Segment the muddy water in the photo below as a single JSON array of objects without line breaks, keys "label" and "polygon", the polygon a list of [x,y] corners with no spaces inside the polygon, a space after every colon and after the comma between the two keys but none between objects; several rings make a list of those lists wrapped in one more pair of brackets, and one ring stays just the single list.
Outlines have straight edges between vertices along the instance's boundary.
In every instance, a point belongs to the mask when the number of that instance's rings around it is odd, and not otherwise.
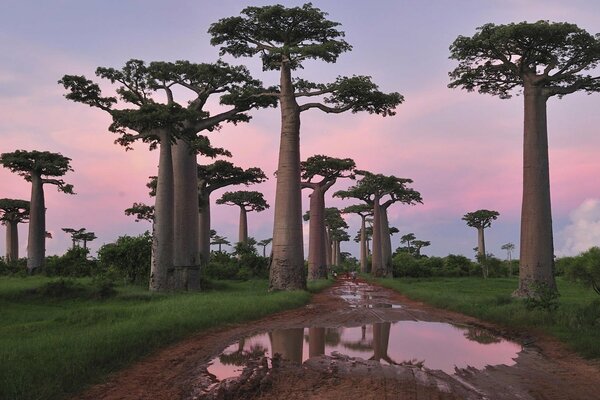
[{"label": "muddy water", "polygon": [[[385,365],[416,365],[433,370],[440,370],[453,375],[457,369],[468,368],[482,369],[489,365],[513,365],[522,346],[504,339],[477,327],[453,325],[442,321],[433,321],[415,311],[380,294],[377,288],[363,283],[346,282],[332,292],[345,301],[345,306],[339,310],[340,318],[331,315],[332,326],[323,325],[324,321],[305,321],[305,326],[295,326],[288,329],[279,329],[250,336],[230,345],[209,363],[206,371],[213,377],[213,382],[239,376],[250,361],[255,362],[263,357],[271,358],[278,353],[282,358],[299,364],[313,357],[323,355],[341,355],[364,360],[373,360]],[[340,326],[335,324],[336,320],[347,321]]]}]

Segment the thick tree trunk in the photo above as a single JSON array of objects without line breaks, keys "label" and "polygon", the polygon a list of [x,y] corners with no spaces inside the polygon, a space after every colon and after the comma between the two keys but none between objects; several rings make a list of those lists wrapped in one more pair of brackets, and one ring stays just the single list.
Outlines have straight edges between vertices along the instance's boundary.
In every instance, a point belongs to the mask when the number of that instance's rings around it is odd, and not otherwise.
[{"label": "thick tree trunk", "polygon": [[173,268],[174,209],[173,182],[173,169],[170,138],[167,132],[160,132],[160,149],[158,175],[155,203],[154,230],[153,234],[152,247],[153,256],[152,260],[150,280],[150,290],[155,291],[165,291],[169,290],[169,282],[172,278]]},{"label": "thick tree trunk", "polygon": [[325,328],[321,327],[313,327],[309,329],[309,356],[310,358],[321,355],[325,354]]},{"label": "thick tree trunk", "polygon": [[334,243],[335,265],[339,266],[341,263],[341,242],[336,240]]},{"label": "thick tree trunk", "polygon": [[309,239],[308,262],[308,279],[313,280],[327,278],[326,243],[324,235],[325,229],[324,215],[325,211],[325,206],[324,193],[322,189],[319,185],[315,185],[312,194],[310,195],[309,224]]},{"label": "thick tree trunk", "polygon": [[380,207],[381,212],[380,217],[381,227],[382,261],[383,265],[385,269],[385,277],[392,277],[393,272],[392,263],[392,254],[391,237],[389,229],[389,225],[387,213],[387,207],[384,206]]},{"label": "thick tree trunk", "polygon": [[361,220],[360,243],[360,269],[362,273],[367,273],[367,264],[368,250],[366,238],[366,216],[361,215]]},{"label": "thick tree trunk", "polygon": [[280,96],[281,118],[281,135],[277,176],[272,249],[273,255],[270,268],[270,290],[289,290],[306,289],[306,270],[304,266],[302,220],[300,174],[300,111],[294,96],[294,91],[289,64],[285,62],[281,64]]},{"label": "thick tree trunk", "polygon": [[211,227],[210,204],[210,193],[206,193],[199,196],[200,207],[199,218],[199,245],[201,265],[204,267],[208,264],[210,256],[210,231]]},{"label": "thick tree trunk", "polygon": [[486,255],[484,233],[484,228],[480,227],[481,228],[477,228],[478,234],[478,260],[482,265],[483,277],[486,278],[488,277],[488,273],[487,264],[485,263]]},{"label": "thick tree trunk", "polygon": [[326,266],[328,270],[333,265],[333,261],[332,242],[331,237],[329,229],[325,227],[324,232],[325,240]]},{"label": "thick tree trunk", "polygon": [[27,268],[29,273],[33,273],[37,270],[44,268],[45,254],[45,203],[43,187],[43,181],[40,175],[32,173],[31,178],[32,188],[30,206],[30,214],[27,253],[28,257],[27,262]]},{"label": "thick tree trunk", "polygon": [[549,176],[549,167],[546,106],[547,97],[543,94],[541,89],[526,82],[524,89],[524,140],[523,163],[523,197],[521,219],[520,260],[519,288],[513,294],[522,297],[534,295],[536,290],[532,285],[545,285],[556,291],[556,283],[554,277],[554,255]]},{"label": "thick tree trunk", "polygon": [[18,238],[18,227],[17,229],[18,222],[10,220],[5,221],[6,227],[6,262],[9,263],[17,261],[19,257]]},{"label": "thick tree trunk", "polygon": [[247,243],[248,239],[247,215],[247,211],[244,206],[241,206],[240,209],[239,233],[239,242],[246,243]]},{"label": "thick tree trunk", "polygon": [[389,360],[388,352],[389,344],[389,339],[391,327],[391,322],[373,323],[373,346],[374,354],[373,359],[379,361],[382,359]]},{"label": "thick tree trunk", "polygon": [[379,196],[375,196],[374,200],[373,215],[373,225],[372,248],[372,270],[371,272],[374,277],[382,277],[386,276],[385,266],[383,263],[382,244],[381,237],[381,213],[380,200]]},{"label": "thick tree trunk", "polygon": [[174,208],[174,250],[173,263],[174,269],[173,290],[200,290],[200,284],[199,223],[197,181],[197,158],[187,142],[179,139],[172,148],[173,166]]}]

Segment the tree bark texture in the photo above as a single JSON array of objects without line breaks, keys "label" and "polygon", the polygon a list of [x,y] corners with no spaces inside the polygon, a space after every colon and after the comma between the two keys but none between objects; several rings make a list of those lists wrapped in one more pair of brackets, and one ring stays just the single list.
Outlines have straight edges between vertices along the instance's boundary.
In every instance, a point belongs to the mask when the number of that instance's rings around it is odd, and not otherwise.
[{"label": "tree bark texture", "polygon": [[33,173],[31,175],[32,190],[31,195],[29,225],[27,252],[27,268],[29,273],[32,273],[43,268],[45,260],[45,203],[43,187],[43,180],[39,174]]},{"label": "tree bark texture", "polygon": [[280,83],[281,133],[277,176],[272,249],[273,255],[270,268],[270,290],[291,290],[306,289],[306,270],[304,266],[301,199],[300,172],[300,110],[295,98],[291,77],[291,73],[288,63],[284,62],[281,66],[281,74]]},{"label": "tree bark texture", "polygon": [[198,207],[197,178],[197,156],[191,149],[188,143],[179,139],[172,148],[173,168],[174,203],[174,248],[173,265],[174,269],[173,290],[200,290],[200,285],[199,219]]},{"label": "tree bark texture", "polygon": [[326,239],[324,235],[325,229],[324,215],[325,211],[325,206],[324,193],[319,185],[315,185],[313,191],[310,196],[309,242],[308,259],[308,280],[327,279],[326,244]]},{"label": "tree bark texture", "polygon": [[554,277],[554,255],[551,208],[546,107],[547,98],[540,88],[526,82],[524,88],[524,134],[523,169],[523,195],[521,219],[520,260],[519,288],[513,294],[520,297],[535,295],[535,289],[531,285],[542,284],[556,291],[556,283]]},{"label": "tree bark texture", "polygon": [[309,358],[325,354],[325,328],[321,327],[313,327],[309,329]]},{"label": "tree bark texture", "polygon": [[290,361],[297,364],[302,364],[304,333],[304,328],[292,328],[290,329],[286,329],[274,330],[269,334],[271,342],[272,351],[272,355],[279,354],[281,355],[282,359]]},{"label": "tree bark texture", "polygon": [[325,227],[324,231],[325,239],[326,266],[328,270],[333,264],[333,259],[332,242],[330,233],[329,229]]},{"label": "tree bark texture", "polygon": [[382,263],[385,270],[385,277],[392,277],[393,270],[392,265],[392,254],[391,237],[389,229],[389,224],[387,211],[388,207],[382,205],[380,217],[381,225]]},{"label": "tree bark texture", "polygon": [[385,267],[383,264],[382,243],[381,238],[381,213],[380,200],[379,196],[375,196],[373,204],[373,224],[372,247],[372,275],[375,277],[384,277],[386,274]]},{"label": "tree bark texture", "polygon": [[8,220],[5,221],[6,227],[6,262],[10,263],[18,260],[19,256],[18,239],[18,223],[15,221]]},{"label": "tree bark texture", "polygon": [[157,185],[155,203],[155,221],[152,244],[152,250],[153,254],[150,279],[150,291],[167,291],[172,287],[173,267],[174,212],[173,168],[170,137],[167,132],[160,132],[160,149]]},{"label": "tree bark texture", "polygon": [[488,277],[488,268],[486,263],[485,262],[486,257],[485,242],[484,233],[484,229],[483,227],[479,227],[478,229],[477,227],[478,237],[478,256],[479,262],[483,264],[482,265],[483,277],[486,278]]},{"label": "tree bark texture", "polygon": [[240,206],[240,211],[239,232],[239,242],[246,243],[247,243],[248,239],[248,234],[247,215],[247,211],[244,206]]},{"label": "tree bark texture", "polygon": [[338,266],[340,265],[341,261],[341,242],[336,240],[335,242],[334,240],[334,249],[335,265]]},{"label": "tree bark texture", "polygon": [[366,216],[361,215],[361,220],[360,243],[360,269],[362,273],[367,273],[367,268],[368,251],[366,237]]},{"label": "tree bark texture", "polygon": [[200,241],[199,245],[201,264],[204,268],[208,264],[210,256],[210,232],[211,226],[210,203],[210,194],[207,193],[199,197],[200,206],[199,219],[199,237]]}]

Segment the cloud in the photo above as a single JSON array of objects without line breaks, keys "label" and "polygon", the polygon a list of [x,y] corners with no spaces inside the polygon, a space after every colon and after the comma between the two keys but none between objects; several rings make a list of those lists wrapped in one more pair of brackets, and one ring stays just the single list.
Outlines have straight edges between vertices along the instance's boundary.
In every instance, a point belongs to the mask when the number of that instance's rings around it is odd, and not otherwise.
[{"label": "cloud", "polygon": [[586,199],[582,204],[570,213],[570,222],[564,229],[560,231],[557,237],[563,244],[557,254],[563,256],[575,255],[588,249],[593,246],[600,246],[600,199]]}]

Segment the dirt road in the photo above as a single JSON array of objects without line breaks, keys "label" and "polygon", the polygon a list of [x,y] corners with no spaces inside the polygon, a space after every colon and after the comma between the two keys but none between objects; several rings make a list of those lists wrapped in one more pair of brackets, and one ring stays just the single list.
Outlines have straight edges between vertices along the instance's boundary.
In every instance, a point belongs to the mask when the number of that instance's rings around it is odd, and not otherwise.
[{"label": "dirt road", "polygon": [[359,282],[342,280],[316,297],[304,308],[281,313],[252,323],[205,332],[161,351],[110,378],[107,383],[93,387],[76,398],[88,400],[95,399],[336,399],[538,399],[577,400],[600,399],[600,367],[582,360],[551,338],[503,331],[494,326],[460,314],[437,309],[408,299],[390,290]]}]

